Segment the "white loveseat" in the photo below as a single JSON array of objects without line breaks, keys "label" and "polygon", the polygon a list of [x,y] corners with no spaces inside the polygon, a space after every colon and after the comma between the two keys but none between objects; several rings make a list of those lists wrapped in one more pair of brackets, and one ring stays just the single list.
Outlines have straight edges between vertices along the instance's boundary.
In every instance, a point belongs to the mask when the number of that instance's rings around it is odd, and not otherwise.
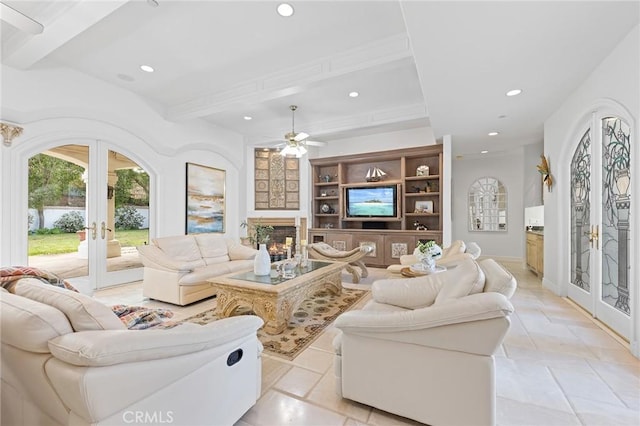
[{"label": "white loveseat", "polygon": [[170,329],[128,331],[111,309],[84,295],[49,285],[32,278],[18,280],[11,294],[0,287],[1,319],[1,354],[2,402],[0,423],[7,426],[62,425],[116,425],[131,424],[232,425],[256,402],[261,390],[261,346],[256,334],[263,321],[255,316],[240,316],[216,321],[207,325],[183,324]]},{"label": "white loveseat", "polygon": [[509,316],[514,310],[509,300],[516,288],[515,278],[491,258],[478,262],[466,257],[453,268],[444,272],[413,279],[392,279],[376,281],[372,287],[372,300],[361,310],[343,313],[335,320],[335,326],[343,332],[334,339],[335,357],[334,363],[338,393],[346,398],[431,425],[495,425],[495,376],[493,355],[502,342],[510,324]]},{"label": "white loveseat", "polygon": [[149,298],[183,306],[216,294],[206,279],[252,267],[257,250],[242,245],[230,239],[213,234],[197,234],[191,235],[166,237],[153,239],[152,244],[138,247],[138,251],[144,266],[143,295]]}]

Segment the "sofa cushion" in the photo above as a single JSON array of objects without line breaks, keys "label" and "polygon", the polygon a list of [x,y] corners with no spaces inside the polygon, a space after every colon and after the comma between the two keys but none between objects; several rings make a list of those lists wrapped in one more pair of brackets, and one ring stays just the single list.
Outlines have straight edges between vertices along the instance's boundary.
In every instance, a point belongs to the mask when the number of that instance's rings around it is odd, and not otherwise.
[{"label": "sofa cushion", "polygon": [[443,249],[442,258],[445,258],[449,256],[465,252],[466,248],[464,241],[460,240],[454,240],[449,247],[447,247]]},{"label": "sofa cushion", "polygon": [[157,238],[152,241],[162,250],[162,251],[175,260],[186,262],[194,262],[189,266],[193,268],[204,265],[199,247],[194,236],[189,235],[185,236],[177,236]]},{"label": "sofa cushion", "polygon": [[112,311],[110,308],[85,295],[43,283],[36,279],[28,278],[22,279],[15,285],[15,294],[33,300],[49,305],[61,311],[66,315],[75,331],[96,330],[116,330],[127,329],[121,321]]},{"label": "sofa cushion", "polygon": [[493,259],[486,259],[479,262],[479,266],[483,271],[486,277],[483,292],[497,292],[502,294],[509,298],[511,298],[515,291],[517,286],[516,280],[510,272],[509,272]]},{"label": "sofa cushion", "polygon": [[374,282],[372,286],[372,296],[375,301],[379,303],[409,309],[415,309],[429,306],[433,304],[442,287],[447,284],[447,273],[440,273],[423,276],[414,279],[400,278],[379,280]]},{"label": "sofa cushion", "polygon": [[207,280],[216,276],[222,275],[241,270],[251,268],[253,265],[253,260],[242,260],[238,261],[230,261],[222,263],[211,264],[197,269],[179,279],[179,285],[199,285],[205,283]]},{"label": "sofa cushion", "polygon": [[482,270],[474,260],[467,258],[457,264],[450,270],[435,275],[440,276],[445,283],[440,290],[435,300],[434,304],[438,304],[443,303],[452,299],[457,299],[472,294],[481,292],[485,283],[485,276]]},{"label": "sofa cushion", "polygon": [[3,292],[1,296],[2,313],[1,330],[2,342],[29,352],[44,353],[49,353],[48,340],[73,332],[71,325],[63,313],[54,307],[7,292]]},{"label": "sofa cushion", "polygon": [[257,250],[243,245],[232,242],[228,244],[228,251],[230,260],[245,260],[254,259],[257,253]]},{"label": "sofa cushion", "polygon": [[226,238],[221,237],[220,235],[212,234],[199,234],[194,236],[199,248],[200,254],[205,263],[208,265],[225,262],[229,261],[228,248]]}]

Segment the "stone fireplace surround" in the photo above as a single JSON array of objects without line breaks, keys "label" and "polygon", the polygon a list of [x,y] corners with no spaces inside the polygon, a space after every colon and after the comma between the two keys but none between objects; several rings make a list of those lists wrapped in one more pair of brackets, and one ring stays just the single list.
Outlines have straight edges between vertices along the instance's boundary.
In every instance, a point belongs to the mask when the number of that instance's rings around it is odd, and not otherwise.
[{"label": "stone fireplace surround", "polygon": [[[280,251],[285,242],[285,238],[289,236],[293,238],[293,243],[292,254],[295,254],[295,248],[299,242],[295,239],[299,236],[300,240],[307,240],[307,217],[299,217],[299,235],[295,230],[296,217],[250,217],[246,220],[250,228],[253,224],[269,225],[274,227],[274,232],[271,239],[267,245],[267,251],[275,244],[277,245],[277,250]],[[292,233],[292,235],[288,235],[288,233]]]}]

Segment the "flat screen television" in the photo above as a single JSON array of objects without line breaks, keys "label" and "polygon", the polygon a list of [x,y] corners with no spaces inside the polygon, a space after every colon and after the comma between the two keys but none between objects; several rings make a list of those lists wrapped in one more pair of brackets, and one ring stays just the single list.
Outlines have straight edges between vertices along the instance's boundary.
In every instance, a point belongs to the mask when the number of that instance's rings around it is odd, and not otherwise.
[{"label": "flat screen television", "polygon": [[397,185],[381,185],[379,186],[355,187],[347,187],[345,190],[346,216],[352,218],[393,218],[397,217]]}]

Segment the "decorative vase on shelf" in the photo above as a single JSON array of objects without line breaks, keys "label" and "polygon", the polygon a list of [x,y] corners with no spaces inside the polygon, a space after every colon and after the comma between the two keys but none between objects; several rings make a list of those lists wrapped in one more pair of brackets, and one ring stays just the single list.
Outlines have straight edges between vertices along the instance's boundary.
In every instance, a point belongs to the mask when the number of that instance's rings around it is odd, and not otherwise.
[{"label": "decorative vase on shelf", "polygon": [[270,256],[266,248],[266,244],[260,244],[258,252],[255,257],[254,262],[254,275],[260,276],[269,275],[271,267],[270,260]]}]

